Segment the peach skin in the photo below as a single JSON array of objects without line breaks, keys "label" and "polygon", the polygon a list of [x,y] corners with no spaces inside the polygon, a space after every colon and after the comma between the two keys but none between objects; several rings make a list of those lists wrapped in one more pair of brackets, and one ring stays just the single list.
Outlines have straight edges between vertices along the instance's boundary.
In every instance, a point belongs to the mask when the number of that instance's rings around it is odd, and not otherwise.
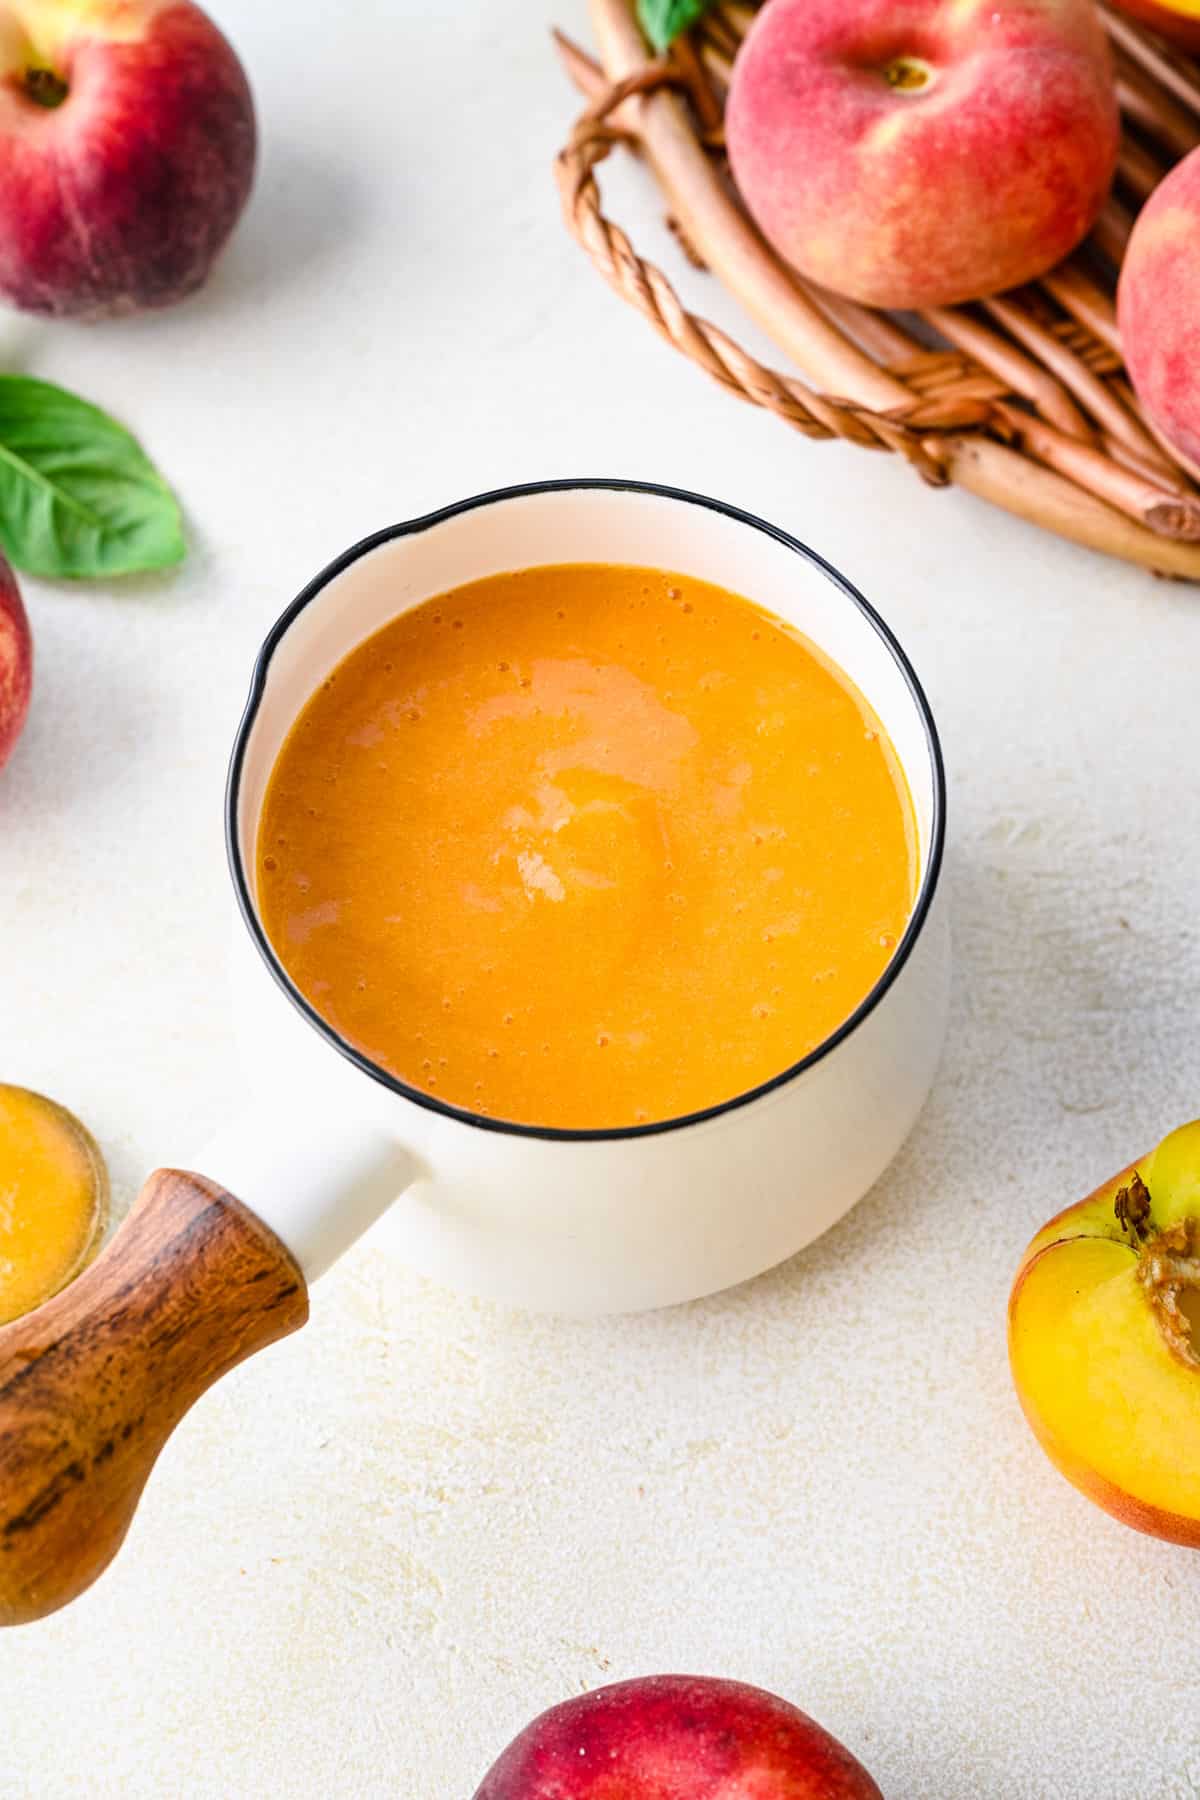
[{"label": "peach skin", "polygon": [[1171,1132],[1149,1156],[1129,1167],[1051,1221],[1030,1243],[1020,1266],[1009,1303],[1009,1352],[1014,1381],[1026,1417],[1050,1459],[1071,1482],[1116,1518],[1150,1535],[1200,1548],[1200,1120]]},{"label": "peach skin", "polygon": [[33,675],[33,645],[27,616],[13,572],[5,559],[0,555],[0,769],[4,766],[20,735],[29,710]]},{"label": "peach skin", "polygon": [[255,161],[256,129],[252,97],[241,63],[215,25],[189,0],[0,0],[0,295],[19,308],[49,315],[95,317],[166,305],[197,289],[232,230],[249,194]]},{"label": "peach skin", "polygon": [[950,304],[996,292],[1043,274],[1079,244],[1099,213],[1113,176],[1118,143],[1118,111],[1105,34],[1092,0],[773,0],[759,14],[736,60],[727,107],[726,132],[733,173],[745,203],[772,247],[805,276],[867,304],[895,309]]},{"label": "peach skin", "polygon": [[1196,473],[1200,460],[1200,149],[1181,161],[1154,191],[1137,220],[1127,250],[1118,289],[1118,319],[1127,369],[1149,418],[1158,433]]},{"label": "peach skin", "polygon": [[523,1730],[485,1776],[473,1800],[882,1800],[881,1790],[856,1758],[810,1717],[780,1697],[739,1682],[706,1677],[662,1675],[624,1681],[575,1696],[543,1713]]}]

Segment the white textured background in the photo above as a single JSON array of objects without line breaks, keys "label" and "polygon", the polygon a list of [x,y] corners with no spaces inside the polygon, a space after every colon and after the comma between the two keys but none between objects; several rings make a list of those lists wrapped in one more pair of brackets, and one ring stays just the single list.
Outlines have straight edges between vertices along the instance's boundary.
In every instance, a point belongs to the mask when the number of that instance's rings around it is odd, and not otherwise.
[{"label": "white textured background", "polygon": [[[162,317],[89,329],[4,320],[4,362],[74,385],[130,422],[176,484],[189,512],[193,554],[182,576],[105,591],[26,584],[39,651],[35,712],[0,788],[0,1078],[41,1087],[78,1110],[104,1143],[124,1206],[147,1170],[195,1145],[236,1097],[237,1073],[223,981],[228,913],[219,819],[224,763],[256,643],[279,609],[327,558],[370,529],[493,484],[558,474],[633,474],[715,492],[806,536],[876,600],[911,651],[940,716],[951,777],[957,1003],[940,1085],[906,1153],[857,1212],[803,1258],[738,1292],[663,1315],[585,1325],[510,1314],[424,1285],[375,1250],[353,1253],[318,1291],[310,1330],[239,1371],[189,1419],[162,1459],[123,1557],[69,1613],[0,1639],[0,1785],[6,1800],[59,1796],[355,1796],[463,1800],[511,1733],[544,1704],[605,1680],[666,1668],[731,1674],[775,1688],[812,1711],[865,1759],[892,1800],[1177,1800],[1200,1793],[1196,1557],[1110,1523],[1051,1472],[1021,1422],[1006,1371],[1002,1312],[1015,1259],[1035,1225],[1200,1107],[1197,1077],[1200,596],[1076,552],[955,493],[933,494],[889,459],[807,442],[713,390],[608,293],[561,231],[548,165],[574,110],[546,44],[550,14],[584,34],[583,0],[473,0],[465,6],[225,0],[215,10],[247,61],[260,101],[265,152],[255,201],[206,294]],[[651,190],[633,173],[608,184],[649,244],[660,240]]]}]

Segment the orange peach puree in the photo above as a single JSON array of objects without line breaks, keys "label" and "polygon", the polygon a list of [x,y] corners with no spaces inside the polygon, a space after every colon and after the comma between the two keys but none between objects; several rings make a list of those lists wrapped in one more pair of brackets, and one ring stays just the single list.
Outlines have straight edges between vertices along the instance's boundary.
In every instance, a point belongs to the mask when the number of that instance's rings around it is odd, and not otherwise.
[{"label": "orange peach puree", "polygon": [[258,898],[266,931],[296,985],[344,1038],[404,1081],[476,1113],[549,1126],[596,1128],[667,1119],[729,1099],[784,1071],[828,1036],[872,989],[909,917],[916,880],[915,836],[907,788],[886,734],[846,677],[796,633],[738,596],[688,577],[640,568],[570,564],[482,579],[401,615],[356,649],[307,703],[278,758],[266,799],[258,846]]}]

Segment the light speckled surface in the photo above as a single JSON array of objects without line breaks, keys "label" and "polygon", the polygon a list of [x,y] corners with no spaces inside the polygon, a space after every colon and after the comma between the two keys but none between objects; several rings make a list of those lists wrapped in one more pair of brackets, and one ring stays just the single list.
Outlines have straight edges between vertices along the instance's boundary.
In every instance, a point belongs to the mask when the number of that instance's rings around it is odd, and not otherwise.
[{"label": "light speckled surface", "polygon": [[[40,656],[35,714],[0,788],[0,1078],[40,1086],[77,1109],[104,1142],[123,1203],[152,1164],[179,1158],[236,1102],[219,804],[226,752],[255,645],[280,606],[325,559],[370,528],[491,484],[562,473],[627,473],[712,491],[780,521],[843,566],[894,622],[927,682],[942,725],[951,776],[957,1001],[941,1082],[906,1153],[858,1211],[804,1257],[743,1290],[668,1314],[584,1325],[510,1314],[423,1285],[374,1250],[359,1250],[317,1290],[310,1330],[238,1372],[197,1410],[165,1454],[120,1562],[72,1612],[0,1640],[0,1779],[6,1796],[363,1796],[463,1800],[511,1732],[545,1703],[602,1680],[673,1667],[756,1680],[803,1704],[866,1760],[891,1800],[1181,1800],[1200,1793],[1194,1555],[1134,1537],[1073,1494],[1040,1458],[1018,1415],[1004,1360],[1003,1308],[1014,1259],[1041,1219],[1200,1107],[1197,1040],[1200,789],[1194,773],[1200,595],[1101,563],[952,494],[932,494],[888,459],[807,443],[711,390],[608,294],[561,234],[547,164],[572,112],[544,39],[550,13],[582,30],[582,0],[348,7],[227,0],[216,11],[246,56],[261,100],[267,154],[252,211],[210,291],[172,315],[89,330],[4,320],[4,361],[76,385],[136,427],[185,496],[194,550],[183,576],[108,593],[26,584]],[[656,240],[650,191],[627,174],[614,182]]]}]

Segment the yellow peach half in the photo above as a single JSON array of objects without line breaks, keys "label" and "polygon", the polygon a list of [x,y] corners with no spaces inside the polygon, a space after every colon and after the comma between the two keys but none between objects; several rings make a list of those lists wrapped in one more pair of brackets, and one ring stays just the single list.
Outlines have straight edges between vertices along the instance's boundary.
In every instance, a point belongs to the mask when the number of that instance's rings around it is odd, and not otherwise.
[{"label": "yellow peach half", "polygon": [[109,1183],[103,1158],[90,1133],[71,1113],[46,1097],[18,1087],[0,1084],[0,1326],[35,1308],[79,1274],[97,1250],[108,1218]]},{"label": "yellow peach half", "polygon": [[1056,1217],[1032,1239],[1018,1271],[1009,1304],[1009,1354],[1016,1389],[1027,1419],[1050,1459],[1071,1482],[1115,1517],[1151,1535],[1200,1548],[1200,1120],[1172,1132],[1156,1150]]}]

